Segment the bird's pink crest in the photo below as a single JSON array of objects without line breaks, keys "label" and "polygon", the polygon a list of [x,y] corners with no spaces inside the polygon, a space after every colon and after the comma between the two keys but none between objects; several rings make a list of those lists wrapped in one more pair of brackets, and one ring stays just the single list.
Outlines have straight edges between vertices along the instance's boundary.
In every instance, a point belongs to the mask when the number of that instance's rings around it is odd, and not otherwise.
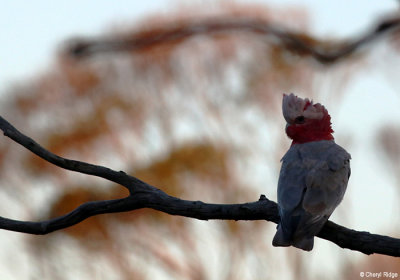
[{"label": "bird's pink crest", "polygon": [[319,103],[314,104],[312,100],[311,101],[307,98],[303,99],[291,93],[290,95],[283,94],[282,110],[284,118],[287,121],[286,132],[289,138],[293,139],[293,144],[311,142],[311,141],[328,140],[332,140],[333,136],[332,135],[333,131],[331,127],[331,119],[325,107]]}]

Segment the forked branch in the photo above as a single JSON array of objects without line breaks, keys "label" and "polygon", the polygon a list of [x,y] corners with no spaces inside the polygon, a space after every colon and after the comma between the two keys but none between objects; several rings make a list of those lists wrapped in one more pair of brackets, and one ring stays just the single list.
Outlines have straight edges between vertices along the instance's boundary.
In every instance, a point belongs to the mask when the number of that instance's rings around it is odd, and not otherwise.
[{"label": "forked branch", "polygon": [[[119,184],[129,189],[130,195],[122,199],[87,202],[65,215],[49,220],[39,222],[21,221],[0,217],[0,228],[7,230],[33,234],[45,234],[72,226],[92,216],[101,214],[131,211],[143,208],[149,208],[169,214],[205,220],[213,219],[230,220],[265,220],[278,223],[279,217],[276,203],[262,195],[258,201],[239,204],[211,204],[198,201],[189,201],[173,197],[158,189],[144,182],[121,171],[115,171],[105,167],[68,159],[56,155],[47,150],[30,138],[20,132],[8,122],[0,116],[0,129],[10,138],[45,160],[61,168],[100,177]],[[374,234],[352,230],[328,221],[317,236],[330,241],[343,248],[354,250],[367,254],[377,253],[392,256],[400,257],[400,239]]]}]

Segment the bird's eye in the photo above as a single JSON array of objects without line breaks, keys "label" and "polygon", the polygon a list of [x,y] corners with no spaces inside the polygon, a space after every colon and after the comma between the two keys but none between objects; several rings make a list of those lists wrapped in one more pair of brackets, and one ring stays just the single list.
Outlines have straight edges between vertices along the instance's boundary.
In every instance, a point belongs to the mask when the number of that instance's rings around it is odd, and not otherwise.
[{"label": "bird's eye", "polygon": [[305,120],[304,116],[298,116],[299,117],[296,117],[294,122],[296,123],[294,124],[302,124],[306,121]]}]

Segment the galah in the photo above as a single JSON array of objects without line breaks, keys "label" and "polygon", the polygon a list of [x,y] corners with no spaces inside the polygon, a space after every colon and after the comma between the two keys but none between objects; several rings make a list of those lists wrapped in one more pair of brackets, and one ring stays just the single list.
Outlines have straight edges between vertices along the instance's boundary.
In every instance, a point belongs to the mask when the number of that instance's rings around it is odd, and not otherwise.
[{"label": "galah", "polygon": [[284,94],[282,106],[283,114],[286,121],[286,134],[292,141],[290,148],[283,157],[277,191],[280,220],[272,244],[276,246],[293,246],[308,251],[312,250],[314,243],[314,236],[318,234],[327,220],[342,200],[347,187],[348,180],[350,176],[350,154],[344,149],[335,143],[331,126],[331,118],[324,106],[319,103],[314,104],[308,98],[302,99],[292,94],[288,95]]}]

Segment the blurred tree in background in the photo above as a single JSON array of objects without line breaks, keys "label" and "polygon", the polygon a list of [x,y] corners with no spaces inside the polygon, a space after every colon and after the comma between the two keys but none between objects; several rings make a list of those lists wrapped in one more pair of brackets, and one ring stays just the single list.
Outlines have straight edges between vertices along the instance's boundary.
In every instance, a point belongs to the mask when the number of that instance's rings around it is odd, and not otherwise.
[{"label": "blurred tree in background", "polygon": [[[328,109],[339,108],[343,97],[343,89],[351,78],[369,62],[369,50],[357,52],[330,60],[304,47],[304,43],[317,49],[328,50],[344,46],[348,42],[322,41],[307,35],[307,15],[298,9],[279,11],[256,5],[223,4],[211,10],[182,8],[173,13],[152,16],[124,30],[114,30],[95,40],[77,39],[69,41],[60,51],[50,71],[13,88],[2,103],[2,114],[19,129],[56,154],[125,171],[177,197],[216,203],[238,203],[256,200],[261,193],[276,201],[276,184],[280,166],[279,161],[289,144],[284,133],[284,121],[280,110],[282,94],[293,92],[322,102],[329,100]],[[334,245],[328,248],[317,247],[309,254],[292,249],[272,249],[271,242],[276,225],[264,222],[202,221],[172,216],[151,210],[142,209],[134,212],[96,216],[70,228],[44,236],[19,236],[26,254],[12,258],[18,261],[7,266],[12,271],[17,270],[22,259],[31,264],[26,270],[31,279],[276,279],[309,279],[354,277],[366,261],[356,253],[346,252]],[[98,179],[58,169],[7,140],[0,141],[1,211],[3,216],[27,220],[46,219],[64,214],[86,201],[125,197],[125,189]],[[377,146],[381,145],[394,172],[398,173],[400,131],[398,122],[396,127],[382,126],[382,132],[377,133]],[[375,261],[376,270],[400,271],[400,262]],[[385,42],[387,48],[398,56],[398,32],[392,32]],[[326,276],[320,267],[321,253],[334,264],[334,274]],[[352,146],[351,132],[338,129],[336,135]],[[388,234],[396,231],[388,228]],[[346,213],[338,209],[343,217]]]}]

